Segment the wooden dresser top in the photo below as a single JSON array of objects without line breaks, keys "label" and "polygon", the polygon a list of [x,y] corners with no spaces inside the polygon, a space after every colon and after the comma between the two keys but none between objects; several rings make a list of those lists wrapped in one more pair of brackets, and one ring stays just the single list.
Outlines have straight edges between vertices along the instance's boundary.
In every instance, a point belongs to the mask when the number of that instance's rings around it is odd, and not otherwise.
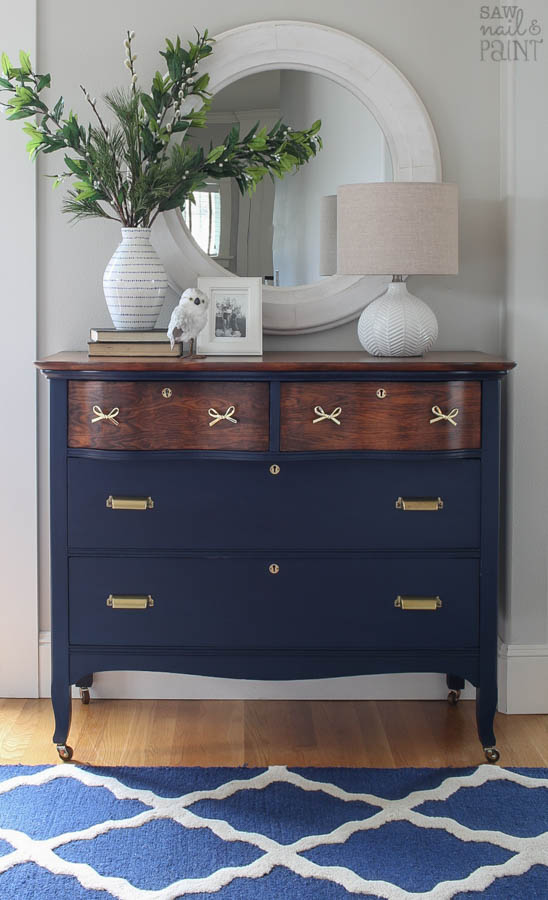
[{"label": "wooden dresser top", "polygon": [[314,372],[433,372],[506,372],[515,367],[516,363],[500,356],[473,351],[455,351],[429,352],[420,357],[394,358],[374,357],[362,351],[333,352],[325,351],[308,352],[300,351],[265,352],[261,357],[218,357],[210,356],[202,358],[89,357],[86,351],[64,351],[40,360],[34,364],[41,370],[47,372],[160,372],[176,374],[187,372]]}]

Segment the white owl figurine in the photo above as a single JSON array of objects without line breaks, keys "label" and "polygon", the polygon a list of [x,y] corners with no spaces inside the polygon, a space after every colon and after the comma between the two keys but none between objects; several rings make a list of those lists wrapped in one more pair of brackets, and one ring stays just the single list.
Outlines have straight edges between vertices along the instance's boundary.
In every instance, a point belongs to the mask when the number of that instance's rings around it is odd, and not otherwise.
[{"label": "white owl figurine", "polygon": [[172,313],[167,333],[173,350],[176,343],[181,343],[187,341],[191,342],[190,354],[193,354],[196,337],[200,333],[207,323],[209,302],[207,296],[201,291],[196,288],[188,288],[182,295],[178,304]]}]

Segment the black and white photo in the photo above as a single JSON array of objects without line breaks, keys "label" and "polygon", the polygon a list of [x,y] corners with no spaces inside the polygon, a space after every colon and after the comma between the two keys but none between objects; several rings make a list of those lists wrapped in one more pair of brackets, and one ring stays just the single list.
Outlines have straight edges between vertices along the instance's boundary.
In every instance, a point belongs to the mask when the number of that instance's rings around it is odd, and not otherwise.
[{"label": "black and white photo", "polygon": [[262,355],[262,283],[260,277],[239,277],[227,275],[218,277],[198,277],[198,287],[209,297],[209,311],[208,322],[198,338],[198,353],[210,355]]},{"label": "black and white photo", "polygon": [[246,338],[248,302],[246,293],[242,291],[241,295],[237,293],[230,295],[219,296],[216,300],[215,309],[215,336],[218,338]]}]

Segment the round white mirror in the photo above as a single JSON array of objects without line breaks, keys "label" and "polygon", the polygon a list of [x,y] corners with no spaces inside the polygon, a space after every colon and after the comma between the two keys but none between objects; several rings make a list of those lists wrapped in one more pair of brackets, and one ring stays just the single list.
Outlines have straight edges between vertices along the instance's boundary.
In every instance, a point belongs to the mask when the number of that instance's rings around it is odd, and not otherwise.
[{"label": "round white mirror", "polygon": [[191,208],[167,213],[158,220],[154,239],[177,292],[193,284],[198,275],[260,275],[263,279],[263,325],[266,333],[297,334],[328,329],[358,317],[365,305],[384,291],[389,277],[320,276],[320,221],[322,197],[335,193],[338,184],[393,180],[441,181],[441,165],[435,132],[422,102],[405,77],[388,60],[370,46],[342,32],[312,23],[268,22],[245,26],[220,35],[205,66],[214,98],[205,133],[196,132],[197,142],[218,144],[236,121],[244,133],[258,121],[267,126],[281,117],[296,128],[308,127],[317,117],[322,119],[323,150],[303,168],[273,185],[265,178],[252,198],[242,198],[229,179],[209,184]]}]

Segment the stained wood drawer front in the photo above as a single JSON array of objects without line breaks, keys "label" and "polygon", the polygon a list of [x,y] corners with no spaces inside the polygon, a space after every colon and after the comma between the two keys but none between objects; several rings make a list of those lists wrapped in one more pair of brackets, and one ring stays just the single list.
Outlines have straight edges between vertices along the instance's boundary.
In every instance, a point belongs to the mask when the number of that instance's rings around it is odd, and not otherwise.
[{"label": "stained wood drawer front", "polygon": [[454,382],[407,383],[397,382],[339,383],[288,383],[281,386],[281,447],[282,451],[331,450],[446,450],[479,448],[481,444],[481,385],[477,382]]},{"label": "stained wood drawer front", "polygon": [[105,449],[146,450],[205,449],[264,451],[269,447],[269,388],[267,383],[195,382],[123,382],[71,381],[69,385],[69,447]]},{"label": "stained wood drawer front", "polygon": [[[69,541],[72,548],[113,549],[263,550],[280,549],[310,550],[425,549],[478,548],[480,528],[480,460],[379,461],[375,460],[292,460],[280,458],[272,475],[270,461],[187,460],[181,461],[110,461],[74,458],[68,461],[69,509]],[[426,499],[426,509],[416,509],[418,498]]]},{"label": "stained wood drawer front", "polygon": [[[70,642],[77,645],[210,647],[235,649],[256,648],[355,648],[424,649],[475,647],[478,643],[478,602],[479,564],[477,560],[444,558],[412,559],[363,559],[336,557],[289,558],[266,555],[262,558],[210,557],[180,559],[106,558],[72,558],[69,567]],[[440,597],[441,607],[429,609],[399,609],[395,604],[397,596]],[[115,608],[119,597],[143,596],[142,609]],[[113,607],[106,604],[109,595],[115,598]],[[277,574],[271,574],[270,566],[278,566]],[[150,595],[153,606],[143,606]]]}]

